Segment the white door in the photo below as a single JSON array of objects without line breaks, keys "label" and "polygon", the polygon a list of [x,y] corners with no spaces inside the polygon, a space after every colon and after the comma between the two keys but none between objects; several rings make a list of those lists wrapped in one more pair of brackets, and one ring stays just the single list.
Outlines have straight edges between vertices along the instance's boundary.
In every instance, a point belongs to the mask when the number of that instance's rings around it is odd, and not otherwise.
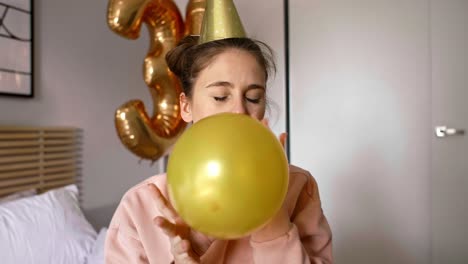
[{"label": "white door", "polygon": [[318,183],[325,213],[329,220],[334,236],[334,252],[337,263],[382,264],[389,263],[430,263],[430,216],[431,110],[429,8],[429,0],[357,0],[353,1],[335,0],[290,0],[290,116],[291,158],[292,162],[311,171]]},{"label": "white door", "polygon": [[[462,0],[431,0],[432,80],[432,123],[434,127],[441,126],[458,129],[468,129],[468,1]],[[433,136],[432,145],[433,149],[432,162],[432,243],[433,247],[432,254],[434,264],[464,264],[468,262],[468,135],[456,135],[440,137]]]}]

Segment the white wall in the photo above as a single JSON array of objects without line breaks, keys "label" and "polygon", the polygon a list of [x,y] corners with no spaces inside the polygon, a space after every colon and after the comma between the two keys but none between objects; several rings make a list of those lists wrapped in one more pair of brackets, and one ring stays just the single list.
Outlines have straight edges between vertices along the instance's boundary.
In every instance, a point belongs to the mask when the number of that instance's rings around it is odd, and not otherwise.
[{"label": "white wall", "polygon": [[430,183],[430,139],[432,130],[430,125],[430,59],[428,1],[360,0],[354,1],[332,0],[290,0],[291,106],[291,158],[293,163],[309,169],[316,178],[319,185],[325,214],[328,218],[334,234],[334,250],[337,263],[430,263]]},{"label": "white wall", "polygon": [[144,39],[137,41],[126,41],[110,31],[106,23],[106,14],[107,2],[90,0],[74,1],[48,0],[35,0],[35,38],[34,42],[35,60],[35,97],[31,99],[23,99],[0,97],[0,124],[37,125],[64,125],[82,128],[84,132],[83,157],[83,205],[86,210],[92,211],[92,221],[104,221],[106,217],[102,216],[101,209],[108,215],[125,191],[131,186],[149,176],[157,173],[157,165],[150,166],[148,162],[138,163],[138,159],[123,147],[116,135],[113,122],[113,115],[116,108],[130,98],[148,98],[149,94],[142,78],[141,69],[142,61],[147,45]]},{"label": "white wall", "polygon": [[[31,99],[22,99],[7,97],[0,97],[0,124],[33,125],[64,125],[82,128],[84,132],[83,159],[83,206],[92,222],[98,226],[106,224],[120,198],[127,189],[151,175],[158,173],[158,164],[151,166],[147,160],[139,164],[138,159],[121,145],[115,131],[113,117],[115,109],[126,101],[134,98],[143,100],[148,110],[152,110],[150,94],[142,78],[142,64],[149,45],[145,27],[139,40],[127,40],[113,33],[106,24],[107,1],[82,0],[78,1],[44,0],[34,0],[35,6],[34,14],[35,30],[34,48],[35,52],[35,97]],[[251,35],[272,45],[278,55],[278,74],[274,83],[271,87],[271,98],[278,103],[280,109],[284,109],[284,67],[282,1],[254,1],[240,0],[236,3],[247,30]],[[284,111],[272,111],[276,118],[275,131],[284,131]],[[176,1],[185,14],[186,1]]]}]

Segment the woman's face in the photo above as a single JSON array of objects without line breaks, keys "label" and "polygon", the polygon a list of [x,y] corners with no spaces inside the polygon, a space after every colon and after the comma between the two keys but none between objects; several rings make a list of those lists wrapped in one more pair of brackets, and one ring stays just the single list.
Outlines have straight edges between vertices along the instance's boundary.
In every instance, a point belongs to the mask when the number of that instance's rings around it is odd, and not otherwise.
[{"label": "woman's face", "polygon": [[204,69],[200,73],[194,84],[191,99],[182,93],[180,98],[182,119],[187,122],[196,122],[205,117],[219,113],[226,112],[244,114],[248,115],[259,120],[263,119],[266,105],[266,77],[263,69],[252,55],[245,51],[236,49],[230,49],[216,56],[210,64]]}]

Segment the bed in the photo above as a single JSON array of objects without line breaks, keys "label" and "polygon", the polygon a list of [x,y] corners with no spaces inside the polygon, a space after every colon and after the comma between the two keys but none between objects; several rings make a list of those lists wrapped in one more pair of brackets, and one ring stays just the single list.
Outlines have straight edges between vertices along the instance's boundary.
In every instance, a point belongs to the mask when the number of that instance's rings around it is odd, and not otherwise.
[{"label": "bed", "polygon": [[107,229],[95,230],[85,217],[81,209],[81,151],[82,131],[76,128],[68,127],[36,127],[0,126],[0,263],[42,263],[93,264],[104,263],[104,242]]}]

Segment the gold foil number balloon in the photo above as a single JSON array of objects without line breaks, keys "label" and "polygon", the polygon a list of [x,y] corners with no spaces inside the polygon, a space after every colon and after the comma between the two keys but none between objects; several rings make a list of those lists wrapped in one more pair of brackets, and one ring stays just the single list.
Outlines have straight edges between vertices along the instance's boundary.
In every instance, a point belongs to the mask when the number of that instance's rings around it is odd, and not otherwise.
[{"label": "gold foil number balloon", "polygon": [[146,112],[143,102],[139,100],[132,100],[125,103],[116,110],[115,117],[115,123],[118,136],[123,144],[132,152],[143,159],[149,159],[154,161],[165,155],[183,131],[186,125],[180,116],[179,101],[179,96],[182,90],[181,84],[168,68],[165,59],[166,53],[175,47],[184,34],[199,34],[206,0],[190,0],[187,7],[187,23],[185,27],[180,12],[172,0],[109,0],[107,19],[108,24],[113,31],[122,36],[131,39],[138,38],[142,23],[146,24],[150,37],[150,48],[144,60],[143,73],[145,82],[150,89],[154,110],[151,118]]},{"label": "gold foil number balloon", "polygon": [[179,139],[176,143],[169,159],[167,174],[167,181],[169,198],[182,219],[194,229],[211,236],[226,239],[235,239],[246,235],[264,225],[281,207],[287,191],[289,178],[287,159],[280,143],[272,132],[258,121],[246,115],[224,113],[202,119],[189,128]]}]

